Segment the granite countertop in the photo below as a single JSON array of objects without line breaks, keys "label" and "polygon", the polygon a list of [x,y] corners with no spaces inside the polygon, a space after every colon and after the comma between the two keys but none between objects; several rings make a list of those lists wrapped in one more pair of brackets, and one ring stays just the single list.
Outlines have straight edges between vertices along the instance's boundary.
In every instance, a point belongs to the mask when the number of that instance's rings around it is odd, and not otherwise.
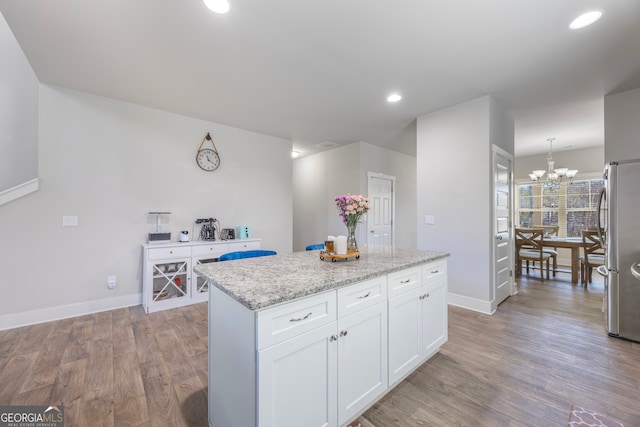
[{"label": "granite countertop", "polygon": [[289,253],[270,256],[204,264],[193,267],[197,273],[209,279],[210,283],[229,295],[251,310],[258,310],[299,298],[338,288],[361,281],[447,257],[450,255],[443,252],[393,248],[370,249],[362,248],[360,259],[339,260],[335,262],[319,260],[319,250]]}]

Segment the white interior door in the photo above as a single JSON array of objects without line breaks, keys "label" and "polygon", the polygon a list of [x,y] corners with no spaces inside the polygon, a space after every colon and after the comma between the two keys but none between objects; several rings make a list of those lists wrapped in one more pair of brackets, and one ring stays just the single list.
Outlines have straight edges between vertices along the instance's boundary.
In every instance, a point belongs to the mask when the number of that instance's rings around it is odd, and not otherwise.
[{"label": "white interior door", "polygon": [[512,166],[513,157],[494,145],[493,153],[494,219],[493,233],[494,237],[493,253],[494,273],[494,301],[493,308],[497,307],[498,304],[511,295],[512,285],[512,256],[511,219],[512,204],[511,200]]},{"label": "white interior door", "polygon": [[394,189],[395,183],[395,177],[376,174],[369,172],[368,195],[370,207],[367,223],[369,231],[367,241],[368,246],[393,246]]}]

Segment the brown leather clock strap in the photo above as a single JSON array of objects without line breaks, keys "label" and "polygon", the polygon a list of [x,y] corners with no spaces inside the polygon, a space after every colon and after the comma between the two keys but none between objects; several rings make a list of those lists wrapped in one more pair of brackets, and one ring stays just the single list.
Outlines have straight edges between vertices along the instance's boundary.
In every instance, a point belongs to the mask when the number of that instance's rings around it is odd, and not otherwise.
[{"label": "brown leather clock strap", "polygon": [[213,150],[217,153],[217,149],[214,142],[213,138],[210,135],[210,133],[207,133],[205,137],[203,139],[198,149],[198,151],[202,150],[203,145],[207,140],[211,141],[211,142],[213,146]]}]

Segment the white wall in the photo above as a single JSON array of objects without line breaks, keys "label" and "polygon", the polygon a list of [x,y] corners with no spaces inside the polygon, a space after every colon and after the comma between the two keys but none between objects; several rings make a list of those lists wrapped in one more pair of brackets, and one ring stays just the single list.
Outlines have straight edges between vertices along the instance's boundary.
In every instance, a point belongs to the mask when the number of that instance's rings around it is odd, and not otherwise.
[{"label": "white wall", "polygon": [[[492,296],[491,258],[492,242],[491,145],[495,144],[509,152],[513,152],[513,122],[500,108],[491,97],[487,96],[449,108],[419,117],[417,125],[417,174],[418,248],[439,250],[451,253],[448,270],[450,302],[477,310],[487,312],[491,310]],[[435,225],[426,225],[424,218],[426,214],[435,215]]]},{"label": "white wall", "polygon": [[[367,172],[377,172],[396,177],[396,245],[403,247],[415,247],[415,157],[371,145],[363,142],[357,142],[327,151],[296,159],[293,165],[293,217],[293,250],[303,250],[309,244],[323,242],[327,235],[346,234],[346,229],[338,215],[334,199],[337,195],[348,194],[367,194]],[[358,242],[366,242],[366,224],[361,224],[357,230]]]},{"label": "white wall", "polygon": [[[38,80],[1,13],[0,16],[0,57],[2,61],[0,68],[0,193],[35,179],[38,177]],[[5,201],[4,196],[0,202]]]},{"label": "white wall", "polygon": [[605,122],[605,162],[618,161],[628,159],[640,159],[640,88],[635,89],[605,96],[604,106]]},{"label": "white wall", "polygon": [[[40,166],[41,190],[0,207],[0,250],[3,268],[0,304],[0,328],[25,318],[44,320],[46,316],[92,311],[139,303],[141,290],[141,244],[155,227],[155,219],[146,213],[153,210],[167,210],[173,213],[165,230],[172,232],[175,241],[179,230],[191,230],[195,218],[216,217],[224,228],[245,225],[252,227],[253,237],[263,238],[263,247],[281,252],[290,252],[292,238],[291,141],[277,138],[99,97],[42,85],[40,93]],[[221,166],[216,172],[204,172],[195,165],[196,150],[206,132],[211,132],[221,157]],[[62,227],[62,215],[79,215],[79,227]],[[106,275],[117,275],[117,289],[107,290]]]},{"label": "white wall", "polygon": [[[604,146],[592,147],[582,149],[552,152],[556,168],[562,167],[566,167],[579,170],[579,174],[588,174],[602,172],[604,168]],[[547,153],[536,155],[515,158],[514,179],[529,179],[529,175],[533,170],[540,169],[547,170]]]},{"label": "white wall", "polygon": [[[362,176],[365,193],[368,186],[367,172],[374,172],[395,177],[395,246],[403,248],[417,248],[416,223],[416,208],[417,204],[416,197],[416,157],[389,150],[366,143],[360,143],[361,149],[361,170],[365,172]],[[362,238],[366,240],[366,229],[363,229]]]}]

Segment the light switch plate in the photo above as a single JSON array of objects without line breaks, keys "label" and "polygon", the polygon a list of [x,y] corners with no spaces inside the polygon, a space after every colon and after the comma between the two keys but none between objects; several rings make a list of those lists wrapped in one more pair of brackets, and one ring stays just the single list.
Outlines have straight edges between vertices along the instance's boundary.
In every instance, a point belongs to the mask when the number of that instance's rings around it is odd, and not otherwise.
[{"label": "light switch plate", "polygon": [[63,227],[78,226],[78,216],[63,216],[62,221],[62,223]]}]

